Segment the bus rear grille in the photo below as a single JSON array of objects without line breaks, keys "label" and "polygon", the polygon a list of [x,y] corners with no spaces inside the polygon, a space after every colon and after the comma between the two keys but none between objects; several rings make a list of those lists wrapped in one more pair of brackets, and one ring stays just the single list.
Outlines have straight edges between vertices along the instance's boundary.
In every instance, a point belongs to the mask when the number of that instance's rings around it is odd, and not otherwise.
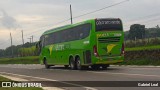
[{"label": "bus rear grille", "polygon": [[104,37],[102,38],[98,38],[98,41],[101,43],[106,43],[115,42],[119,42],[120,41],[120,37]]}]

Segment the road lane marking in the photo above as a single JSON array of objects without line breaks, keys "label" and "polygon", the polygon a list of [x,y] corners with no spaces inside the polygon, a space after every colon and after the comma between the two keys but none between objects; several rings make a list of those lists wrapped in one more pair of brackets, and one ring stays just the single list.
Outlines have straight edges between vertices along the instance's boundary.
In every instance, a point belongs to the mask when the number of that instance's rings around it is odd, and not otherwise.
[{"label": "road lane marking", "polygon": [[23,66],[19,67],[15,67],[5,66],[0,66],[1,67],[6,68],[10,68],[21,69],[25,69],[36,70],[34,69],[38,70],[36,69],[42,70],[40,69],[45,70],[49,70],[53,71],[51,70],[60,71],[74,71],[78,72],[80,70],[76,70],[64,69],[59,69],[53,68],[47,69],[43,67],[33,67],[35,68],[29,67],[21,67]]},{"label": "road lane marking", "polygon": [[160,66],[147,65],[141,65],[143,66],[139,65],[111,65],[111,67],[127,67],[140,68],[160,68]]},{"label": "road lane marking", "polygon": [[86,72],[99,73],[109,74],[122,75],[129,75],[136,76],[140,76],[153,77],[160,77],[160,75],[151,75],[141,74],[137,74],[125,73],[116,73],[104,72],[96,72],[92,71],[88,71]]},{"label": "road lane marking", "polygon": [[8,68],[12,68],[25,69],[42,69],[42,67],[33,67],[35,68],[31,67],[24,67],[20,66],[22,67],[17,66],[19,67],[15,67],[11,66],[13,67],[9,66],[0,66],[1,67]]},{"label": "road lane marking", "polygon": [[0,76],[10,79],[14,81],[30,81],[25,79],[14,77],[12,77],[8,75],[4,75],[0,74]]},{"label": "road lane marking", "polygon": [[129,68],[127,69],[132,69],[145,70],[157,70],[158,69],[159,71],[160,68],[153,68],[155,69],[151,68]]},{"label": "road lane marking", "polygon": [[99,90],[95,88],[94,88],[81,85],[72,83],[65,82],[52,79],[44,78],[40,77],[36,77],[27,75],[24,75],[12,73],[4,72],[0,72],[0,74],[7,74],[12,75],[25,77],[39,79],[49,81],[55,81],[66,84],[76,86],[85,88],[87,90]]}]

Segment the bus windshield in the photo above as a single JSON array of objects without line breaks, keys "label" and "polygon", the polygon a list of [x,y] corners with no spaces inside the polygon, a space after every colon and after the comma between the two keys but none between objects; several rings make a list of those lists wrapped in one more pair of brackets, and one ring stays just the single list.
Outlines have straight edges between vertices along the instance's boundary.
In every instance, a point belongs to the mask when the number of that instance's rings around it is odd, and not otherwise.
[{"label": "bus windshield", "polygon": [[122,31],[122,23],[120,19],[96,19],[95,23],[96,25],[96,31]]}]

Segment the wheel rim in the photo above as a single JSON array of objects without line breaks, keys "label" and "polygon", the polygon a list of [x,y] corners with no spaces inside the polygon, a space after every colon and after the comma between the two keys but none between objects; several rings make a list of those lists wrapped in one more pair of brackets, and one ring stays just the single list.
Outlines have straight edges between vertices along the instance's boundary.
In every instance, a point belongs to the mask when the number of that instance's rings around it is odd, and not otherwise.
[{"label": "wheel rim", "polygon": [[71,66],[72,69],[73,67],[73,63],[72,61],[70,66]]},{"label": "wheel rim", "polygon": [[74,69],[74,63],[72,59],[71,60],[70,65],[71,69]]}]

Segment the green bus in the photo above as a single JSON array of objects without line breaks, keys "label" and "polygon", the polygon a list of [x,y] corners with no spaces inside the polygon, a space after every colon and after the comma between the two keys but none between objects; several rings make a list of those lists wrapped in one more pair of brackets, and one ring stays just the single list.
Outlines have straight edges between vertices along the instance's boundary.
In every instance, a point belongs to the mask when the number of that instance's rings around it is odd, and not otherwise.
[{"label": "green bus", "polygon": [[65,67],[69,67],[69,65],[71,69],[84,69],[89,67],[90,66],[94,69],[99,69],[100,67],[104,69],[106,69],[111,64],[122,62],[124,59],[124,43],[123,45],[124,39],[124,35],[122,21],[118,18],[101,18],[97,19],[94,19],[88,20],[75,24],[68,25],[49,30],[43,33],[41,37],[38,45],[39,45],[41,53],[40,54],[40,63],[45,65],[46,68],[50,68],[50,66],[59,65],[64,65]]}]

